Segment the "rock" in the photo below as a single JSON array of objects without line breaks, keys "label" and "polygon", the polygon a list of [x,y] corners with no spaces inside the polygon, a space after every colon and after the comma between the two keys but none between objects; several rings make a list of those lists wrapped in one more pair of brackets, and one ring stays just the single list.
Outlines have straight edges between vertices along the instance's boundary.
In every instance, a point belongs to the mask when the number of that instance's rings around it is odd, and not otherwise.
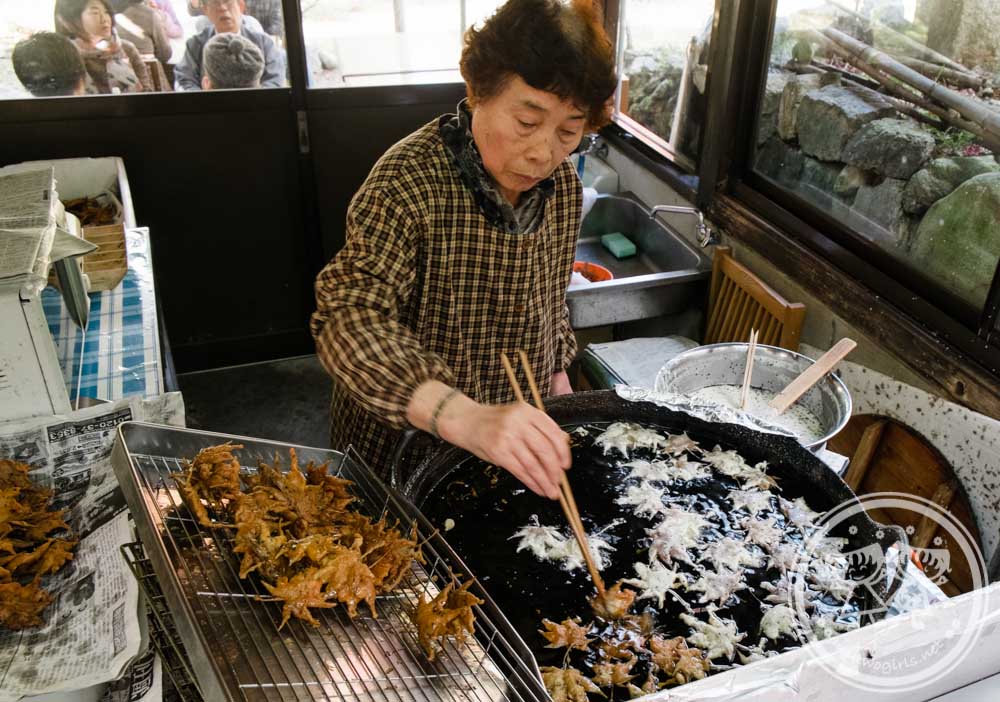
[{"label": "rock", "polygon": [[913,263],[925,274],[941,282],[947,288],[977,308],[981,307],[986,299],[1000,256],[1000,173],[989,173],[973,177],[962,184],[950,194],[936,202],[926,213],[916,231],[910,256]]},{"label": "rock", "polygon": [[1000,172],[1000,166],[992,155],[978,157],[958,157],[934,159],[910,179],[904,192],[903,207],[910,214],[921,214],[938,200],[946,196],[963,183],[973,177],[992,172]]},{"label": "rock", "polygon": [[841,159],[849,164],[890,178],[907,179],[920,169],[929,158],[935,146],[935,141],[932,135],[910,120],[886,118],[870,122],[857,131],[844,147]]},{"label": "rock", "polygon": [[802,155],[803,165],[797,188],[806,195],[815,199],[818,194],[831,198],[835,192],[835,187],[842,167],[837,164],[826,163],[810,157]]},{"label": "rock", "polygon": [[777,182],[787,186],[795,186],[799,181],[803,168],[804,157],[799,150],[776,137],[772,137],[757,151],[755,165],[756,170],[765,176]]},{"label": "rock", "polygon": [[841,85],[829,85],[806,93],[799,106],[795,120],[800,145],[805,153],[825,161],[840,161],[845,145],[862,126],[875,120],[895,116],[895,110],[884,98],[874,91],[859,85],[845,84]]},{"label": "rock", "polygon": [[841,197],[850,199],[855,196],[860,187],[870,185],[871,183],[871,176],[866,172],[854,166],[848,165],[843,168],[839,173],[834,184],[834,192]]},{"label": "rock", "polygon": [[762,146],[776,131],[777,127],[778,111],[783,91],[788,81],[794,76],[790,73],[781,71],[769,71],[766,82],[764,94],[761,101],[760,114],[758,125],[757,144]]},{"label": "rock", "polygon": [[796,118],[799,107],[806,93],[821,87],[819,75],[809,74],[791,77],[786,83],[781,94],[778,108],[777,127],[778,134],[787,141],[793,141],[797,138]]},{"label": "rock", "polygon": [[865,185],[858,188],[852,207],[853,215],[860,220],[851,224],[867,238],[891,250],[905,248],[911,228],[910,222],[903,209],[902,204],[903,193],[906,183],[901,180],[887,178],[878,185]]}]

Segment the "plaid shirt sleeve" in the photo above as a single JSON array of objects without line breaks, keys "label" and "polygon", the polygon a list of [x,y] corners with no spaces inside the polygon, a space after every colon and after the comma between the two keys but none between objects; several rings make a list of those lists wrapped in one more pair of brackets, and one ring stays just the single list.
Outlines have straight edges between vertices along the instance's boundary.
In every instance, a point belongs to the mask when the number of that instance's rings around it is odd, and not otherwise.
[{"label": "plaid shirt sleeve", "polygon": [[442,358],[425,350],[412,332],[398,320],[409,304],[415,281],[420,250],[420,227],[401,205],[401,199],[385,193],[382,187],[365,185],[352,201],[347,218],[347,240],[344,248],[321,272],[316,281],[317,310],[310,321],[320,360],[331,375],[363,408],[397,430],[406,426],[406,408],[413,393],[419,385],[433,378],[454,386],[454,375]]},{"label": "plaid shirt sleeve", "polygon": [[567,370],[575,358],[578,350],[576,338],[573,330],[571,326],[568,305],[564,302],[558,331],[561,353],[558,357],[560,365],[554,370],[557,372]]}]

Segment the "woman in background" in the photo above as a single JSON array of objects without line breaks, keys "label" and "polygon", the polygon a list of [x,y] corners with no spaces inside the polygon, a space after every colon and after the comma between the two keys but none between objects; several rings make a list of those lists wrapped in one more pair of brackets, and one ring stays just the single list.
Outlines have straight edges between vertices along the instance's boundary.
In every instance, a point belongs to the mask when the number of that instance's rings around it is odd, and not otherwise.
[{"label": "woman in background", "polygon": [[163,22],[163,14],[148,0],[117,0],[114,4],[116,26],[120,37],[133,43],[143,57],[154,57],[164,66],[168,64],[172,56],[173,50]]},{"label": "woman in background", "polygon": [[55,8],[55,24],[57,32],[70,38],[80,52],[94,87],[94,92],[103,94],[141,92],[151,91],[152,87],[150,76],[135,45],[119,37],[115,28],[113,10],[108,0],[57,0]]}]

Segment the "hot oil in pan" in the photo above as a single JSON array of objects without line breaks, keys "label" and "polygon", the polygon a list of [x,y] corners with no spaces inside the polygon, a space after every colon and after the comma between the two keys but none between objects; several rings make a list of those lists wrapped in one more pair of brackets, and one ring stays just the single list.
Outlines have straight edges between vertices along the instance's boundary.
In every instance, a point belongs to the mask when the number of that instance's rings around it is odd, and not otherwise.
[{"label": "hot oil in pan", "polygon": [[[564,651],[545,648],[546,642],[538,633],[543,617],[556,622],[578,616],[585,624],[595,619],[587,601],[595,592],[585,567],[567,573],[558,563],[540,561],[527,550],[516,552],[518,540],[510,538],[536,514],[541,525],[556,526],[565,534],[570,534],[558,502],[537,497],[506,471],[470,457],[453,469],[421,508],[429,519],[441,529],[450,518],[455,524],[444,536],[469,566],[536,655],[539,665],[562,666]],[[607,425],[591,424],[586,437],[574,435],[573,466],[568,474],[586,531],[592,535],[600,531],[614,549],[601,575],[608,586],[624,578],[635,578],[634,563],[648,561],[649,538],[645,532],[655,521],[635,516],[630,507],[614,503],[625,492],[629,470],[621,465],[629,460],[655,458],[651,451],[638,448],[628,460],[616,453],[606,456],[593,440]],[[667,489],[674,505],[706,515],[714,525],[702,532],[706,543],[728,536],[743,538],[743,532],[734,531],[734,522],[746,513],[733,516],[728,491],[742,487],[737,481],[714,473],[708,478],[670,484]],[[717,614],[736,621],[739,631],[748,633],[742,644],[756,645],[762,612],[761,603],[769,593],[760,584],[776,582],[780,576],[778,569],[765,566],[758,569],[744,568],[748,588],[738,591]],[[637,601],[632,611],[651,615],[658,634],[668,638],[691,633],[678,616],[686,609],[668,595],[661,610],[653,600]],[[839,603],[831,599],[814,600],[816,611],[845,621],[856,617],[858,602]],[[781,473],[776,471],[782,496],[789,500],[799,497],[792,479],[781,480]],[[767,647],[780,652],[801,645],[794,638],[785,636]],[[677,591],[697,611],[705,606],[696,602],[701,593]],[[760,512],[762,518],[773,517],[779,529],[787,522],[779,510]],[[695,567],[683,565],[679,567],[694,577]],[[650,426],[664,434],[669,430]],[[823,510],[831,505],[812,505]]]}]

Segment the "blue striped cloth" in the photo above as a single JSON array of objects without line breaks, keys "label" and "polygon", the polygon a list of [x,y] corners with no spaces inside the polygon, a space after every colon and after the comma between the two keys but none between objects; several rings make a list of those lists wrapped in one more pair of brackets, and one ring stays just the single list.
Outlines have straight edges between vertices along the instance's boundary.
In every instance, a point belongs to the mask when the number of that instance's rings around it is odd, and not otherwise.
[{"label": "blue striped cloth", "polygon": [[90,315],[86,337],[71,319],[58,290],[48,287],[42,293],[43,306],[72,403],[76,402],[77,396],[112,401],[131,396],[155,397],[163,392],[163,378],[148,228],[126,230],[126,245],[128,269],[125,279],[112,291],[91,293]]}]

